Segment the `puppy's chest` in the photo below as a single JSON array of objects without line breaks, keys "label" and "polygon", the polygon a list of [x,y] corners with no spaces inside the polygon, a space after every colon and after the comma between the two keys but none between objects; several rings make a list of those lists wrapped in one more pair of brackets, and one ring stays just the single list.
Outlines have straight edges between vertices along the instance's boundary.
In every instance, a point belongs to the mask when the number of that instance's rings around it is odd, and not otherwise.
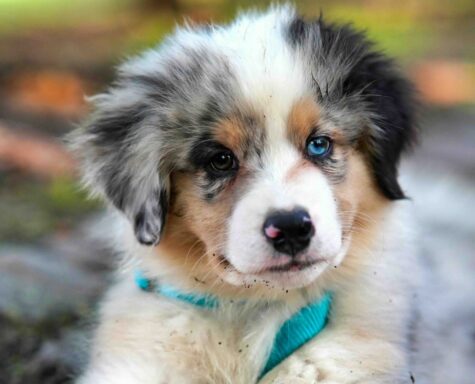
[{"label": "puppy's chest", "polygon": [[268,356],[276,333],[282,321],[281,315],[277,311],[267,310],[229,310],[225,309],[219,310],[188,309],[169,317],[163,324],[161,340],[157,344],[160,351],[160,364],[165,364],[170,369],[182,370],[195,379],[195,383],[223,383],[248,384],[257,381]]}]

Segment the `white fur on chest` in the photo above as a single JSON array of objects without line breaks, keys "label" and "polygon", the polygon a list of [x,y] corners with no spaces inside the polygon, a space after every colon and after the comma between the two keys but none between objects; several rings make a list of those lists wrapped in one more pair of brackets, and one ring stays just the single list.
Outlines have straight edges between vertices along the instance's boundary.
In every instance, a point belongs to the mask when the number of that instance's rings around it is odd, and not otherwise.
[{"label": "white fur on chest", "polygon": [[[122,283],[113,288],[106,299],[102,309],[103,322],[98,331],[95,348],[92,358],[100,356],[101,369],[89,369],[94,373],[94,377],[85,377],[82,382],[141,383],[255,383],[264,364],[276,333],[280,325],[290,314],[280,306],[271,306],[267,308],[240,303],[223,304],[217,309],[198,308],[187,303],[161,297],[157,294],[140,291],[131,280]],[[104,360],[110,360],[109,364],[104,364]],[[107,381],[113,376],[113,381]]]},{"label": "white fur on chest", "polygon": [[[250,384],[257,381],[280,325],[303,303],[260,305],[232,303],[213,310],[198,307],[141,290],[135,285],[132,272],[121,275],[121,281],[110,290],[102,305],[100,324],[94,342],[90,365],[80,384],[104,383],[109,384],[208,383]],[[359,383],[392,384],[409,382],[408,349],[406,342],[412,296],[411,291],[418,277],[418,268],[410,238],[410,220],[402,208],[396,208],[382,229],[382,238],[376,247],[353,250],[360,259],[359,263],[340,275],[325,279],[326,288],[334,293],[329,325],[316,337],[285,360],[262,379],[261,383]]]}]

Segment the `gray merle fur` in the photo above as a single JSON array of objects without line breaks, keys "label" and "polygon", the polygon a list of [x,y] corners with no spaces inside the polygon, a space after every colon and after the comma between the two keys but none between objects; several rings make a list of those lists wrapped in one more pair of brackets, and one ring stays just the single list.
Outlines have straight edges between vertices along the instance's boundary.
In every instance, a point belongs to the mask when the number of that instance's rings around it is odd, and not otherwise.
[{"label": "gray merle fur", "polygon": [[164,227],[170,194],[169,175],[171,169],[186,170],[194,169],[188,155],[199,140],[209,133],[214,123],[230,112],[226,108],[233,104],[233,78],[225,59],[202,49],[186,49],[178,55],[166,57],[165,61],[156,63],[156,71],[150,72],[147,54],[127,63],[119,69],[118,79],[109,91],[93,99],[96,108],[90,119],[70,137],[73,148],[84,166],[86,183],[92,186],[95,191],[106,196],[117,208],[125,213],[133,223],[136,236],[140,243],[150,245],[158,243]]},{"label": "gray merle fur", "polygon": [[[393,200],[404,198],[404,194],[397,180],[397,169],[401,154],[405,150],[414,142],[416,128],[414,108],[416,104],[412,87],[398,72],[393,62],[375,50],[373,46],[362,33],[356,31],[348,25],[339,26],[325,23],[321,18],[316,21],[308,22],[296,17],[287,28],[288,40],[293,47],[306,53],[315,72],[313,76],[316,83],[316,96],[325,105],[343,105],[350,110],[364,108],[363,112],[369,116],[370,124],[365,152],[369,152],[369,159],[377,184],[385,196]],[[328,67],[322,74],[322,66]]]}]

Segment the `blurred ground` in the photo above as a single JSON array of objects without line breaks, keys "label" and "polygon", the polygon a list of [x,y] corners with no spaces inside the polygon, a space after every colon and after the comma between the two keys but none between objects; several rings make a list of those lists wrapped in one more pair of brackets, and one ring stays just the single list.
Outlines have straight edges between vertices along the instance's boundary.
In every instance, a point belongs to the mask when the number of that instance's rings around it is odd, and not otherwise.
[{"label": "blurred ground", "polygon": [[475,379],[475,300],[473,296],[475,289],[475,214],[475,110],[432,110],[424,120],[420,147],[402,166],[402,181],[414,202],[419,234],[418,244],[426,274],[425,284],[420,294],[420,316],[415,334],[416,362],[415,376],[418,384],[473,384]]},{"label": "blurred ground", "polygon": [[[102,217],[100,203],[86,199],[75,183],[74,163],[61,145],[61,139],[88,110],[82,97],[99,91],[112,79],[112,68],[123,58],[155,43],[185,17],[193,22],[228,21],[238,8],[248,8],[252,1],[194,0],[141,1],[123,0],[85,0],[81,2],[63,2],[59,0],[0,0],[0,362],[0,383],[67,383],[83,361],[84,354],[78,349],[97,299],[109,281],[113,258],[96,234]],[[433,271],[433,287],[424,293],[425,317],[419,332],[419,344],[434,367],[432,383],[473,383],[475,364],[475,302],[470,293],[475,291],[475,236],[475,3],[469,0],[445,1],[428,0],[374,1],[320,1],[317,8],[311,0],[297,3],[308,17],[323,12],[329,19],[354,22],[359,28],[366,28],[381,48],[396,56],[415,82],[426,105],[422,121],[421,146],[403,165],[403,179],[409,193],[414,199],[421,230],[421,247],[429,270]],[[430,328],[444,336],[436,343],[426,335]],[[451,345],[450,353],[441,356],[435,353],[442,346]]]}]

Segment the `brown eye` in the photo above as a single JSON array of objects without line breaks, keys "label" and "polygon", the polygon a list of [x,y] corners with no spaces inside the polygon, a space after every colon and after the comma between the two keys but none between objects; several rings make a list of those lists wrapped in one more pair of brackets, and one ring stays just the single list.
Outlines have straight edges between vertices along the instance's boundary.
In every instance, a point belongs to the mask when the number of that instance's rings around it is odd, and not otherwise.
[{"label": "brown eye", "polygon": [[232,153],[228,152],[220,152],[212,157],[210,162],[210,166],[212,170],[219,172],[224,172],[236,169],[236,161]]}]

